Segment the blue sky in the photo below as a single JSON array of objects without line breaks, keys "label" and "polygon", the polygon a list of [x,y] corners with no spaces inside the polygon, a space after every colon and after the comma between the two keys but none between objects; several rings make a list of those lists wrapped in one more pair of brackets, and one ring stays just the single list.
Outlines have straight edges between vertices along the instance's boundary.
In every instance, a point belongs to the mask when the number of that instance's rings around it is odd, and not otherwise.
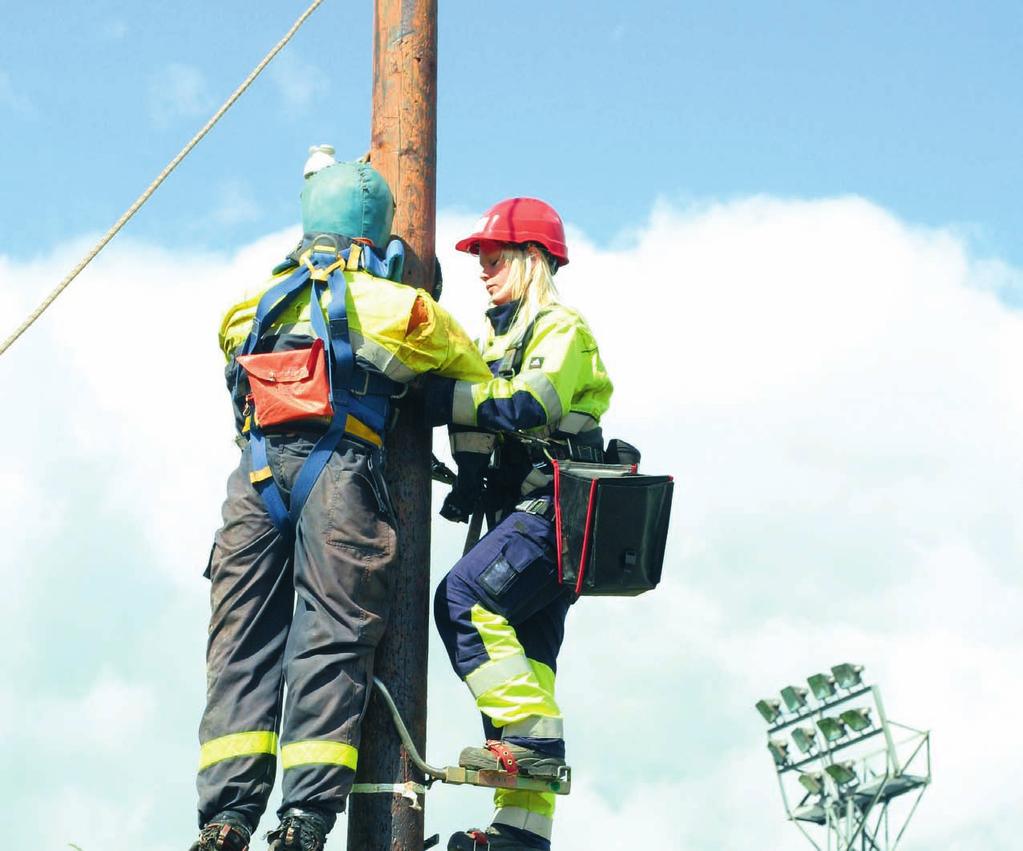
[{"label": "blue sky", "polygon": [[[608,2],[526,2],[507,7],[445,2],[441,10],[439,204],[475,211],[503,194],[536,193],[550,198],[597,240],[613,240],[660,197],[681,201],[765,193],[787,197],[862,194],[914,222],[961,226],[983,251],[1018,261],[1023,137],[1017,81],[1023,77],[1023,12],[1018,4],[933,2],[638,3],[628,7]],[[18,201],[0,211],[0,245],[15,256],[31,255],[40,236],[105,229],[282,33],[302,4],[197,3],[146,6],[103,0],[89,4],[14,5],[4,13],[9,34],[0,62],[4,195]],[[245,239],[287,225],[294,218],[294,165],[309,144],[326,139],[354,155],[365,151],[368,133],[371,3],[327,2],[259,84],[241,101],[137,222],[131,232],[183,246]],[[212,197],[221,203],[216,221],[198,221]]]},{"label": "blue sky", "polygon": [[[1019,247],[1021,9],[1016,5],[931,3],[635,4],[522,2],[515,5],[444,3],[441,18],[438,250],[445,267],[445,305],[472,330],[484,304],[472,260],[450,248],[486,205],[508,194],[548,197],[566,217],[573,263],[557,275],[563,296],[589,318],[617,389],[605,430],[642,446],[647,470],[674,473],[678,486],[663,586],[633,601],[586,600],[572,610],[559,681],[576,781],[554,828],[557,851],[662,847],[676,851],[791,850],[809,846],[784,818],[754,701],[839,661],[863,662],[894,719],[935,730],[935,781],[903,843],[907,851],[1016,851],[1017,793],[1006,783],[1023,748],[1023,728],[1005,724],[1021,703],[1023,505],[1023,256]],[[126,229],[0,362],[0,386],[9,405],[0,443],[0,644],[11,649],[0,685],[0,764],[24,767],[0,780],[0,801],[50,847],[182,849],[194,836],[193,787],[208,587],[201,575],[228,473],[237,459],[214,334],[223,310],[294,244],[305,148],[324,141],[355,157],[368,147],[371,4],[330,1]],[[171,158],[304,8],[304,3],[99,3],[6,8],[0,86],[0,335],[28,313]],[[431,637],[429,756],[444,763],[478,736],[472,704]],[[487,818],[486,794],[436,787],[427,804],[427,831],[444,834]],[[433,583],[459,553],[462,529],[434,520]]]}]

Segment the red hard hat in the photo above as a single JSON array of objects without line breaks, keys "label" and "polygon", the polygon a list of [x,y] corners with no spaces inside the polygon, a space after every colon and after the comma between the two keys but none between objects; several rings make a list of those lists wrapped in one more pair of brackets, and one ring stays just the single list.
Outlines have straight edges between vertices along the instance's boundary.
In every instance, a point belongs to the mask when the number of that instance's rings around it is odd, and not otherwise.
[{"label": "red hard hat", "polygon": [[569,264],[563,223],[557,212],[547,203],[539,199],[519,197],[501,201],[488,210],[476,225],[472,234],[456,243],[456,250],[478,255],[480,242],[487,240],[498,242],[519,244],[532,242],[542,246],[554,257],[559,267]]}]

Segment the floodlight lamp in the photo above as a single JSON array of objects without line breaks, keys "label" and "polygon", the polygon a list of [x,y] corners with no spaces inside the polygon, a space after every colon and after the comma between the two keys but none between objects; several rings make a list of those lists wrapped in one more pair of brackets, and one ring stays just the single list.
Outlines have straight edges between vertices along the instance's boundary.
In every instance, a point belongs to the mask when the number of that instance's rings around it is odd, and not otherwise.
[{"label": "floodlight lamp", "polygon": [[827,674],[816,674],[808,677],[808,684],[815,697],[819,700],[826,700],[836,694],[835,681],[833,677]]},{"label": "floodlight lamp", "polygon": [[824,792],[823,774],[820,772],[806,772],[800,774],[798,780],[811,794],[819,795]]},{"label": "floodlight lamp", "polygon": [[762,699],[755,704],[756,708],[763,718],[769,723],[773,723],[781,714],[781,701],[774,699]]},{"label": "floodlight lamp", "polygon": [[817,721],[817,725],[828,742],[835,742],[847,735],[844,723],[838,718],[830,717],[824,717]]},{"label": "floodlight lamp", "polygon": [[807,689],[794,686],[789,686],[782,689],[780,693],[783,700],[788,710],[792,712],[798,712],[807,706]]},{"label": "floodlight lamp", "polygon": [[826,767],[825,770],[830,777],[841,787],[849,786],[858,783],[858,778],[854,769],[854,764],[851,760],[846,762],[838,763]]},{"label": "floodlight lamp", "polygon": [[863,666],[846,663],[838,665],[832,667],[831,670],[839,687],[846,690],[850,690],[862,684],[861,672],[863,671]]},{"label": "floodlight lamp", "polygon": [[842,712],[839,717],[849,728],[856,732],[863,732],[872,726],[869,707],[860,709],[852,709]]},{"label": "floodlight lamp", "polygon": [[810,753],[818,744],[815,729],[811,726],[801,726],[792,731],[792,738],[803,753]]},{"label": "floodlight lamp", "polygon": [[789,759],[788,752],[788,744],[783,741],[775,739],[769,739],[768,744],[768,748],[772,755],[777,766],[781,767],[787,764]]}]

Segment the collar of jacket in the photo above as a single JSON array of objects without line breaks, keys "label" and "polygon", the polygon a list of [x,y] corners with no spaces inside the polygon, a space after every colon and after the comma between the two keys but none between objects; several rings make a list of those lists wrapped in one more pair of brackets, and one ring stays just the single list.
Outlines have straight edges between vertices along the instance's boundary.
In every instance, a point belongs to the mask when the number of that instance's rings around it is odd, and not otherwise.
[{"label": "collar of jacket", "polygon": [[508,330],[514,318],[519,306],[519,300],[515,300],[487,309],[486,314],[497,336],[505,334]]}]

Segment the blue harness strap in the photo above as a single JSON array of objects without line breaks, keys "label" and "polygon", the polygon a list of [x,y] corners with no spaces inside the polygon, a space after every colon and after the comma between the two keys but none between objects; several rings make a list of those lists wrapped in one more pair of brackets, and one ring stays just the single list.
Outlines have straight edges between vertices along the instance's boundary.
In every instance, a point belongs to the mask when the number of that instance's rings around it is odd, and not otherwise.
[{"label": "blue harness strap", "polygon": [[[326,282],[313,277],[310,264],[316,268],[335,264],[338,258],[347,262],[351,248],[340,252],[316,252],[289,276],[273,286],[260,298],[250,333],[240,352],[244,355],[253,353],[263,333],[273,325],[298,294],[308,289],[310,320],[314,333],[326,343],[330,396],[333,412],[330,425],[314,446],[296,477],[287,506],[269,468],[265,436],[254,422],[248,433],[251,456],[250,480],[260,495],[272,521],[282,535],[292,538],[304,506],[314,486],[345,432],[350,413],[379,435],[386,430],[391,396],[397,386],[396,382],[356,366],[349,336],[346,298],[347,288],[343,265],[331,271]],[[359,255],[359,264],[372,274],[386,271],[386,265],[371,250]],[[325,322],[320,299],[328,285],[331,297]]]},{"label": "blue harness strap", "polygon": [[262,500],[273,523],[282,534],[290,535],[290,521],[288,509],[272,475],[266,450],[265,438],[259,428],[252,428],[249,435],[249,444],[251,448],[250,465],[250,480]]},{"label": "blue harness strap", "polygon": [[310,315],[314,330],[319,337],[329,340],[331,355],[328,359],[328,371],[330,378],[330,396],[333,412],[331,424],[315,445],[296,478],[291,494],[290,517],[292,526],[297,528],[298,520],[309,494],[345,432],[351,395],[348,389],[354,366],[354,354],[349,341],[346,302],[346,284],[343,271],[335,270],[329,277],[331,300],[328,306],[329,334],[324,322],[320,299],[323,284],[318,281],[313,281],[310,304]]}]

